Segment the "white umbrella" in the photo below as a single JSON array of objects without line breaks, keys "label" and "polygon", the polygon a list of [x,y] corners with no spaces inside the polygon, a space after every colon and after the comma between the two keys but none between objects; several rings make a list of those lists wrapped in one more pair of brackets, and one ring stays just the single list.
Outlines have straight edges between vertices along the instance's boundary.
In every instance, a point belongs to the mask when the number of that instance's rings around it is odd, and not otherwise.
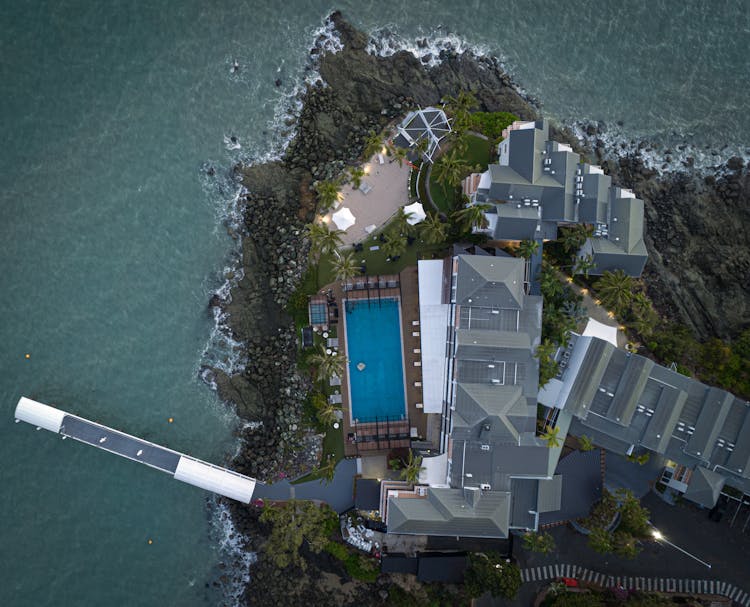
[{"label": "white umbrella", "polygon": [[407,222],[411,225],[414,225],[422,221],[426,218],[426,214],[423,207],[421,203],[417,202],[412,204],[404,207],[404,211],[407,215],[412,214],[407,218]]},{"label": "white umbrella", "polygon": [[355,224],[355,218],[350,209],[346,207],[342,207],[332,215],[332,219],[335,223],[338,229],[345,231],[353,225]]}]

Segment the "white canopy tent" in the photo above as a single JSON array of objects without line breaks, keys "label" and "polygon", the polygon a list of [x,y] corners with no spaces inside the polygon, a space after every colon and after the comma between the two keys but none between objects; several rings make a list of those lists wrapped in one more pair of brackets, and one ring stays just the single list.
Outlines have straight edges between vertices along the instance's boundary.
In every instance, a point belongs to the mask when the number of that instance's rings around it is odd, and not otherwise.
[{"label": "white canopy tent", "polygon": [[587,325],[582,335],[596,337],[611,343],[617,348],[617,327],[604,324],[591,318],[589,318]]},{"label": "white canopy tent", "polygon": [[404,212],[408,215],[407,221],[410,225],[414,225],[421,222],[426,218],[426,214],[424,210],[423,205],[419,202],[414,202],[414,203],[403,208]]},{"label": "white canopy tent", "polygon": [[345,231],[355,224],[356,220],[350,209],[347,207],[343,207],[332,215],[332,220],[336,225],[338,229]]}]

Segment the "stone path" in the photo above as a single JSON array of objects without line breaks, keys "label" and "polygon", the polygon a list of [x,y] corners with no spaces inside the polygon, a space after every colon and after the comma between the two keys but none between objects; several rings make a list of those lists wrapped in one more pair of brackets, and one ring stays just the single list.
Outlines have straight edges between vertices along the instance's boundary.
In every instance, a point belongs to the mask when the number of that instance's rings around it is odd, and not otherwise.
[{"label": "stone path", "polygon": [[627,589],[641,590],[659,592],[671,592],[695,594],[709,594],[726,596],[742,607],[750,607],[750,594],[740,588],[728,583],[710,579],[701,579],[689,578],[685,579],[673,578],[614,576],[600,573],[577,565],[563,564],[552,564],[522,569],[521,574],[523,583],[550,580],[561,577],[570,577],[607,587],[621,586]]}]

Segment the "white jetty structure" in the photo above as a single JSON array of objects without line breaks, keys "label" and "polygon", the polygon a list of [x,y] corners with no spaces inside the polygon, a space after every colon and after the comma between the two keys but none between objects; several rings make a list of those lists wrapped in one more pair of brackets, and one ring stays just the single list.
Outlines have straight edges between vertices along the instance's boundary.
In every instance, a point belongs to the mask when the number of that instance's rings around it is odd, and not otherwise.
[{"label": "white jetty structure", "polygon": [[172,475],[175,479],[244,503],[250,503],[257,480],[127,434],[27,398],[21,397],[15,411],[16,422],[23,421],[35,426],[38,430],[42,428],[62,435],[63,439],[68,437],[148,466]]}]

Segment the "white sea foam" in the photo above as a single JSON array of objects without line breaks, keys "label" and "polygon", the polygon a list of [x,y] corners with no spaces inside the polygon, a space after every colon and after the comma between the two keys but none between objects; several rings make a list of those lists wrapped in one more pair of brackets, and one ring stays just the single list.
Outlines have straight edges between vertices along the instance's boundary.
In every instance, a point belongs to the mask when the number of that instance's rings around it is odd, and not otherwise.
[{"label": "white sea foam", "polygon": [[721,174],[727,171],[725,163],[732,156],[742,157],[746,164],[750,158],[745,147],[733,146],[726,146],[720,150],[705,145],[701,146],[692,140],[692,136],[682,137],[677,133],[666,135],[655,135],[650,138],[629,134],[625,128],[618,125],[604,125],[603,132],[592,135],[587,134],[586,129],[589,124],[583,120],[570,125],[579,141],[587,143],[594,149],[598,138],[602,141],[607,154],[611,157],[638,154],[643,159],[644,165],[662,175],[681,172],[690,172],[702,175],[709,174]]},{"label": "white sea foam", "polygon": [[[472,44],[457,35],[449,33],[447,34],[436,31],[428,35],[409,38],[404,37],[399,34],[395,26],[387,26],[374,30],[371,34],[366,50],[371,54],[382,57],[391,56],[400,51],[406,51],[412,54],[428,67],[435,67],[442,62],[440,54],[444,51],[460,54],[468,52],[477,56],[493,56],[490,52],[489,47],[479,44]],[[501,57],[495,57],[500,61]]]},{"label": "white sea foam", "polygon": [[220,501],[215,500],[212,507],[214,511],[212,519],[214,534],[224,561],[230,566],[224,571],[229,580],[223,585],[225,597],[233,605],[239,605],[243,592],[250,579],[250,568],[257,560],[257,555],[253,552],[248,550],[249,539],[238,531],[233,521],[228,507]]}]

